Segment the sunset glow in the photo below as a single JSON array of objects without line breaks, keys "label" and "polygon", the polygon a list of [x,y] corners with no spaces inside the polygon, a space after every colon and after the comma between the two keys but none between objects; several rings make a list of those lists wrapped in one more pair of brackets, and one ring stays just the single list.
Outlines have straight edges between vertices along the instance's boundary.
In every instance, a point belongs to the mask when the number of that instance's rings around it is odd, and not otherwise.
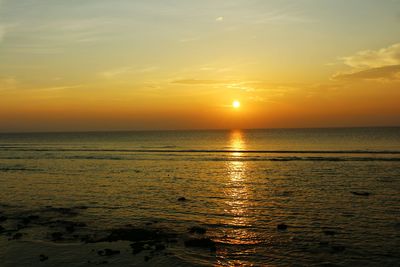
[{"label": "sunset glow", "polygon": [[0,267],[37,266],[163,266],[400,266],[400,216],[400,0],[114,0],[0,0]]},{"label": "sunset glow", "polygon": [[[398,1],[354,0],[351,4],[346,1],[252,1],[244,0],[222,1],[118,1],[118,5],[108,1],[45,1],[41,4],[34,0],[19,1],[1,0],[0,6],[0,131],[23,131],[189,129],[273,128],[396,125],[400,125],[400,78],[400,39],[398,35]],[[235,117],[223,107],[227,100],[237,98],[247,106]]]}]

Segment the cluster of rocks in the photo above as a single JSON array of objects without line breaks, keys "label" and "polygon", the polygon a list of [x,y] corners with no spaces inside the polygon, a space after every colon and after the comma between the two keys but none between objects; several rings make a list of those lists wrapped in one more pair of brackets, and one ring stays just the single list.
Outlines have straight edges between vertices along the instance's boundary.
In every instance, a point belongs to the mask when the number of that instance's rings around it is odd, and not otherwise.
[{"label": "cluster of rocks", "polygon": [[[65,219],[78,215],[80,209],[84,209],[86,207],[60,208],[49,206],[32,212],[34,214],[29,214],[25,211],[21,212],[14,212],[10,215],[5,216],[0,214],[0,224],[0,234],[3,234],[9,237],[9,240],[21,239],[25,234],[22,230],[32,227],[40,227],[48,228],[50,233],[48,235],[49,239],[53,241],[72,240],[76,239],[79,236],[74,234],[78,229],[86,228],[86,224],[82,222]],[[53,220],[54,217],[61,219]],[[68,234],[69,238],[65,238]]]},{"label": "cluster of rocks", "polygon": [[[23,238],[25,234],[19,230],[32,226],[46,227],[48,230],[47,239],[54,242],[70,242],[97,243],[102,244],[122,241],[126,241],[130,242],[129,246],[132,254],[136,255],[143,252],[144,260],[148,261],[158,254],[168,255],[168,247],[182,245],[189,249],[200,249],[209,251],[215,253],[218,247],[218,243],[208,236],[206,228],[199,226],[193,226],[187,229],[187,232],[179,234],[160,228],[155,227],[157,221],[150,222],[145,224],[145,228],[139,228],[131,225],[120,228],[107,229],[94,231],[88,227],[86,223],[76,220],[76,216],[83,210],[88,208],[84,206],[80,206],[69,208],[47,206],[44,208],[36,211],[32,214],[10,215],[4,215],[0,210],[0,234],[5,234],[9,240],[17,240]],[[119,255],[121,251],[111,247],[97,250],[97,255],[103,257],[113,257]],[[319,245],[325,248],[329,248],[332,253],[338,253],[342,252],[346,249],[343,245],[332,244],[326,241],[321,241]],[[276,227],[277,231],[284,233],[289,230],[290,226],[284,223],[279,223]],[[327,236],[332,237],[339,234],[331,229],[326,229],[321,232]],[[369,192],[350,192],[358,196],[370,196]],[[189,200],[184,197],[180,197],[176,200],[184,205]],[[48,256],[41,254],[38,260],[43,261],[49,260]],[[8,222],[6,227],[3,223],[9,221],[14,221],[13,227]],[[103,264],[108,261],[102,261]],[[58,218],[55,220],[51,218]]]}]

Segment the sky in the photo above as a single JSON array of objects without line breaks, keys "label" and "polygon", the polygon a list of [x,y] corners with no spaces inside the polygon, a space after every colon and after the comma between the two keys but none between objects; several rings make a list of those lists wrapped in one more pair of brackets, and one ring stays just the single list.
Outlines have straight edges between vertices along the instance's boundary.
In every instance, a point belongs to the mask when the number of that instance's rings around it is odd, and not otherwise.
[{"label": "sky", "polygon": [[[0,0],[0,132],[36,131],[154,130],[159,129],[220,129],[373,126],[400,126],[400,0],[278,0],[206,0],[198,1],[176,0],[112,0]],[[240,108],[232,108],[234,100],[241,102]]]}]

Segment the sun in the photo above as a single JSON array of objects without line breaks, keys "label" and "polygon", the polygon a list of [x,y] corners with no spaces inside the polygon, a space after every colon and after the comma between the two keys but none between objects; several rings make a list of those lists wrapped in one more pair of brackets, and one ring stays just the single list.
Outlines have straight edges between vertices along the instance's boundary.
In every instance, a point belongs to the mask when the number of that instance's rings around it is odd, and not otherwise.
[{"label": "sun", "polygon": [[240,107],[240,102],[236,100],[232,102],[232,107],[236,109]]}]

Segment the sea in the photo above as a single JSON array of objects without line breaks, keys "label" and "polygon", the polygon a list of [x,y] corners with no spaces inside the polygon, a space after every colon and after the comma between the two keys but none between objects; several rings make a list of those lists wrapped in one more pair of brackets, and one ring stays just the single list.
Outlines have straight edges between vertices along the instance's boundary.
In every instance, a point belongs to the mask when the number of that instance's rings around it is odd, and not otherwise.
[{"label": "sea", "polygon": [[[120,266],[400,266],[400,128],[393,127],[371,128],[282,129],[169,131],[35,133],[0,133],[0,266],[91,266],[98,263]],[[134,256],[127,244],[118,255],[102,256],[91,249],[82,254],[88,244],[73,238],[55,238],[53,222],[59,222],[67,216],[69,220],[82,222],[81,232],[88,234],[120,227],[137,227],[141,229],[155,229],[173,234],[176,239],[155,251],[146,246]],[[212,248],[207,245],[191,246],[184,242],[190,239],[208,240]],[[23,222],[19,222],[24,214],[31,216]],[[38,258],[42,252],[50,259]],[[79,245],[78,252],[68,253]],[[60,236],[69,234],[60,230]]]}]

